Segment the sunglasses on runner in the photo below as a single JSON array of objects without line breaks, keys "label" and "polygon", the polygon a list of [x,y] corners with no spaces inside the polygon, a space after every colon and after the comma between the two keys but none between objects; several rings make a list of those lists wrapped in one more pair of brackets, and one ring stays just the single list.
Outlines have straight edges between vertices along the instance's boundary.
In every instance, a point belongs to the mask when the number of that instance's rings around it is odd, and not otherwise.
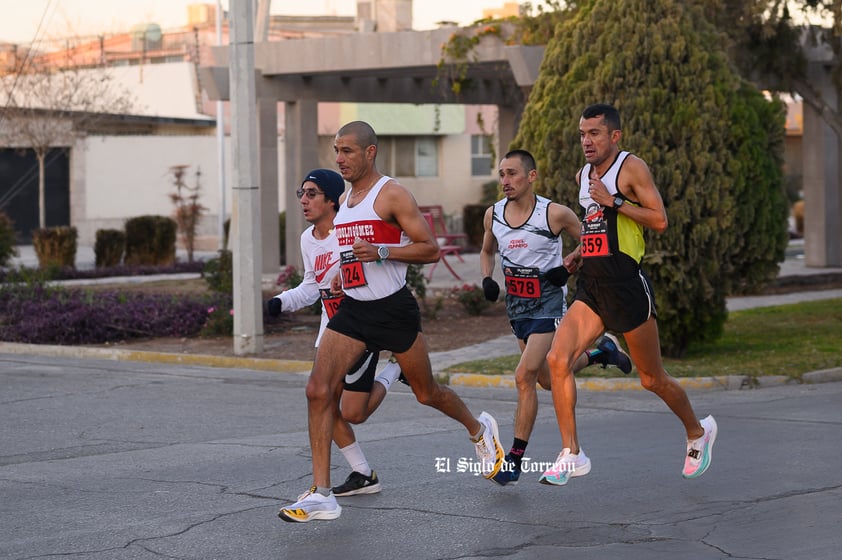
[{"label": "sunglasses on runner", "polygon": [[306,195],[311,200],[315,198],[316,196],[325,194],[324,192],[314,189],[307,189],[299,188],[296,192],[296,196],[299,200],[302,196]]}]

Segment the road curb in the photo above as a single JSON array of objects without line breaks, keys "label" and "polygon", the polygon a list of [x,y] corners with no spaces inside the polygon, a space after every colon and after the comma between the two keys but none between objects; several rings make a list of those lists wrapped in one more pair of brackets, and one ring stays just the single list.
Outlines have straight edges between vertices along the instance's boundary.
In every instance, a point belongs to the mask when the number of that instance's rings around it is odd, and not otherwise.
[{"label": "road curb", "polygon": [[[675,378],[684,389],[705,390],[736,390],[752,386],[751,385],[749,376],[735,375],[725,376],[686,378]],[[621,378],[617,377],[607,378],[590,377],[576,379],[577,389],[591,391],[645,391],[637,377],[631,377]],[[462,373],[454,373],[449,375],[449,385],[454,386],[483,387],[510,388],[516,389],[514,375],[489,375]]]},{"label": "road curb", "polygon": [[[94,359],[202,366],[209,367],[250,369],[254,370],[309,375],[313,365],[312,361],[170,353],[149,351],[141,351],[113,348],[99,348],[0,342],[0,354],[14,354],[83,359]],[[709,377],[685,377],[675,378],[682,388],[696,390],[735,390],[770,387],[791,384],[811,384],[842,381],[842,367],[816,371],[803,374],[800,381],[787,376],[769,376],[729,375]],[[514,375],[490,375],[467,373],[442,373],[434,371],[437,379],[447,385],[480,388],[487,387],[516,389]],[[577,389],[587,391],[645,391],[637,377],[589,377],[576,379]]]},{"label": "road curb", "polygon": [[64,357],[82,359],[101,359],[117,361],[131,361],[229,368],[239,368],[286,373],[299,373],[309,375],[312,365],[312,361],[285,360],[256,358],[169,353],[149,351],[139,351],[111,348],[98,348],[50,345],[42,345],[0,342],[0,353],[33,355],[49,357]]},{"label": "road curb", "polygon": [[841,367],[822,370],[818,370],[813,372],[805,373],[802,377],[803,383],[818,383],[842,381],[842,367]]}]

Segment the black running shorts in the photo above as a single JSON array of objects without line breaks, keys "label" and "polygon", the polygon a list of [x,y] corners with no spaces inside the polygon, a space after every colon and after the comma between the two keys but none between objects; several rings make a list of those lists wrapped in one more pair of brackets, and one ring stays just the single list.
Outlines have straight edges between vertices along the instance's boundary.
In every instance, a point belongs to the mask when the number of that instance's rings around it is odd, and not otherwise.
[{"label": "black running shorts", "polygon": [[379,353],[373,352],[367,349],[360,359],[353,365],[345,376],[344,381],[344,390],[356,392],[371,392],[373,385],[379,358]]},{"label": "black running shorts", "polygon": [[328,323],[327,328],[365,343],[368,349],[375,352],[386,350],[396,353],[406,352],[412,346],[421,330],[421,316],[417,301],[408,288],[405,286],[393,294],[378,300],[362,301],[346,296],[333,317]]},{"label": "black running shorts", "polygon": [[656,317],[654,294],[651,283],[647,276],[640,270],[637,276],[625,281],[606,280],[580,276],[577,282],[577,289],[574,300],[584,302],[601,318],[606,329],[621,333],[629,332],[646,322],[651,317]]}]

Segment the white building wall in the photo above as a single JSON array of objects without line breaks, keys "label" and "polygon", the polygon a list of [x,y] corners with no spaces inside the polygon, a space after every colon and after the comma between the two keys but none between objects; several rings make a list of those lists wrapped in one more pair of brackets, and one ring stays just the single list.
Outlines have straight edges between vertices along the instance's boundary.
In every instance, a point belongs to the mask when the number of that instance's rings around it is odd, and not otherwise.
[{"label": "white building wall", "polygon": [[[216,235],[218,214],[220,206],[219,196],[216,140],[213,136],[98,136],[89,138],[82,156],[84,160],[84,182],[85,192],[83,210],[72,220],[79,231],[79,244],[94,244],[96,230],[105,228],[122,229],[126,219],[143,215],[172,215],[175,207],[169,196],[176,192],[169,168],[176,165],[189,165],[186,185],[195,186],[197,168],[201,172],[199,202],[208,209],[199,226],[200,235]],[[226,197],[226,208],[230,209],[230,187]]]},{"label": "white building wall", "polygon": [[[201,172],[199,202],[208,210],[199,225],[199,242],[206,251],[216,249],[218,245],[218,220],[220,205],[217,140],[214,135],[202,136],[101,136],[89,137],[84,147],[78,150],[72,159],[76,160],[81,150],[81,158],[73,165],[73,189],[71,193],[72,224],[78,228],[80,245],[94,245],[97,229],[123,229],[126,219],[143,215],[173,215],[174,207],[169,195],[175,193],[170,167],[177,165],[189,165],[187,180],[188,186],[194,186],[197,167]],[[233,167],[230,138],[226,135],[225,154],[225,204],[226,216],[230,217],[232,211]],[[283,140],[279,138],[279,168],[283,177]],[[284,209],[284,200],[281,196],[279,212]]]},{"label": "white building wall", "polygon": [[[94,136],[76,148],[72,158],[71,223],[78,228],[80,245],[93,246],[97,229],[123,229],[125,220],[142,215],[172,215],[175,208],[168,195],[175,192],[169,167],[176,165],[189,165],[187,185],[194,185],[197,166],[201,171],[200,203],[208,209],[199,226],[199,243],[204,250],[215,250],[218,245],[218,215],[220,208],[216,137],[212,135],[192,136],[173,136]],[[461,223],[462,206],[477,202],[482,195],[482,185],[494,176],[471,177],[470,134],[453,134],[439,137],[439,175],[435,177],[399,177],[400,182],[409,188],[420,204],[440,204],[458,228]],[[226,137],[226,184],[225,203],[226,215],[230,217],[232,210],[232,191],[234,184],[230,137]],[[279,177],[284,177],[284,139],[279,136],[278,157]],[[278,212],[285,211],[285,197],[280,194]],[[290,186],[278,185],[277,188],[297,188],[298,184]],[[331,158],[329,168],[335,168]]]}]

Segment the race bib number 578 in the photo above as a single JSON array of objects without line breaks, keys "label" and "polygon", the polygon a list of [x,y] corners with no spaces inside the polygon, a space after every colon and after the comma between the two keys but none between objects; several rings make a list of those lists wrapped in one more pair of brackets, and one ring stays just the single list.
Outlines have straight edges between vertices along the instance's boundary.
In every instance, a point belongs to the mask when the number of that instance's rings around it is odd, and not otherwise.
[{"label": "race bib number 578", "polygon": [[527,298],[539,298],[541,294],[539,275],[539,270],[536,268],[529,268],[523,267],[519,268],[513,267],[506,267],[504,270],[505,283],[508,294],[516,297]]}]

